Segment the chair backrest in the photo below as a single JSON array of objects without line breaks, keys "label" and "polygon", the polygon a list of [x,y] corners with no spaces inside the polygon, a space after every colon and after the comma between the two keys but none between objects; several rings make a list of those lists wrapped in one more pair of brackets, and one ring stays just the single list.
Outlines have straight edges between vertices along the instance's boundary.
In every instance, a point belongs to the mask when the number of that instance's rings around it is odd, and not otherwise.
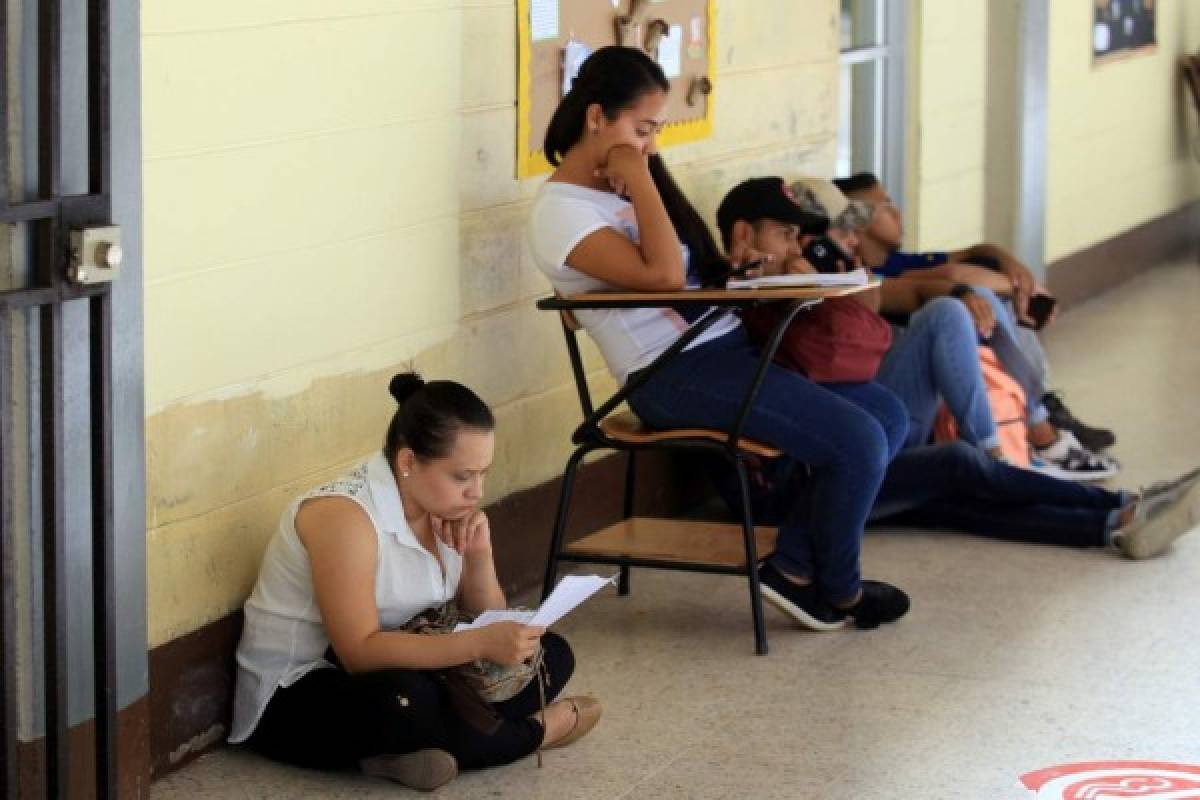
[{"label": "chair backrest", "polygon": [[[564,334],[583,417],[587,419],[593,412],[594,408],[591,398],[578,341],[577,334],[583,327],[574,313],[567,309],[560,309],[559,315]],[[556,291],[556,295],[561,299],[562,295]]]},{"label": "chair backrest", "polygon": [[577,332],[582,329],[582,325],[571,310],[564,309],[559,312],[563,324],[565,328],[573,333]]}]

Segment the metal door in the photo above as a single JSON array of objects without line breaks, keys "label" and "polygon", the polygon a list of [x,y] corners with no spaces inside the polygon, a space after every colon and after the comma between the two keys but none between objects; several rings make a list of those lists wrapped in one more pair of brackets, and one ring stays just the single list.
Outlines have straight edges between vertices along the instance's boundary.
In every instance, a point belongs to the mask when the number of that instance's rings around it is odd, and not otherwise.
[{"label": "metal door", "polygon": [[[109,32],[109,0],[40,0],[35,5],[0,2],[0,81],[6,96],[0,106],[0,129],[6,138],[0,150],[0,223],[28,237],[28,280],[0,295],[0,462],[0,565],[3,571],[3,597],[0,612],[0,643],[3,655],[0,712],[3,765],[3,796],[67,797],[70,762],[80,754],[68,753],[67,670],[94,670],[95,792],[98,798],[116,798],[116,660],[115,655],[112,418],[112,286],[121,258],[118,232],[111,227],[112,194]],[[68,664],[65,478],[64,365],[64,310],[82,305],[87,307],[89,344],[78,357],[87,359],[90,474],[93,656],[90,664]],[[15,476],[38,463],[40,534],[40,630],[34,631],[42,656],[41,685],[44,713],[45,787],[19,786],[17,759],[17,537],[29,532],[14,525]],[[38,424],[25,445],[37,453],[36,460],[21,457],[13,411],[14,373],[12,337],[17,316],[28,321],[36,342],[27,383],[37,401]],[[86,66],[86,147],[67,147],[69,161],[64,161],[64,134],[77,135],[76,125],[64,131],[63,98],[64,68],[75,69]],[[32,194],[24,183],[11,186],[12,158],[22,157],[25,174],[37,173]],[[87,193],[64,194],[64,168],[77,174],[85,170]],[[85,15],[83,43],[71,38],[69,53],[64,46],[64,23],[70,19],[73,31]],[[28,48],[9,54],[14,42],[36,41],[36,58],[22,62]],[[36,130],[22,137],[12,114],[36,120]],[[9,67],[16,63],[24,75],[15,91]],[[11,26],[19,25],[33,36],[24,38]],[[72,530],[70,536],[87,536],[89,532]],[[14,7],[25,12],[15,21]]]}]

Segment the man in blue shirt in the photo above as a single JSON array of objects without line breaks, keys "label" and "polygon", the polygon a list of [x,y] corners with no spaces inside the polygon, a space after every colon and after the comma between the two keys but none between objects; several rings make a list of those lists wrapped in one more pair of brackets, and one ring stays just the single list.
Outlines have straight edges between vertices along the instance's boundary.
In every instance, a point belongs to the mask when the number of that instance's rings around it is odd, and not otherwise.
[{"label": "man in blue shirt", "polygon": [[[996,322],[1007,328],[1011,339],[1019,346],[1010,352],[996,351],[1006,368],[1022,385],[1033,402],[1030,409],[1030,427],[1046,419],[1057,429],[1070,431],[1087,450],[1100,451],[1112,445],[1116,438],[1111,431],[1086,425],[1077,419],[1066,407],[1057,393],[1047,392],[1048,368],[1045,353],[1034,331],[1017,325],[1018,321],[1030,323],[1027,312],[1030,298],[1042,292],[1028,267],[1006,250],[995,245],[983,243],[959,250],[943,252],[902,252],[903,221],[899,210],[876,177],[868,172],[834,181],[846,195],[869,204],[874,210],[870,225],[860,232],[859,255],[878,275],[895,278],[903,276],[946,279],[963,286],[962,293],[973,291],[997,304]],[[1011,299],[1008,303],[1000,304],[996,295]],[[1046,442],[1038,441],[1034,445],[1051,445],[1046,433]]]},{"label": "man in blue shirt", "polygon": [[923,277],[937,277],[983,286],[1003,295],[1012,297],[1020,316],[1024,315],[1030,298],[1037,292],[1036,279],[1027,267],[1007,251],[994,245],[982,243],[961,250],[942,252],[905,252],[900,250],[903,233],[903,221],[899,210],[876,177],[869,173],[860,173],[849,178],[838,179],[834,182],[848,197],[868,203],[875,209],[871,223],[861,234],[860,253],[863,259],[877,274],[888,277],[899,277],[914,270],[929,270]]}]

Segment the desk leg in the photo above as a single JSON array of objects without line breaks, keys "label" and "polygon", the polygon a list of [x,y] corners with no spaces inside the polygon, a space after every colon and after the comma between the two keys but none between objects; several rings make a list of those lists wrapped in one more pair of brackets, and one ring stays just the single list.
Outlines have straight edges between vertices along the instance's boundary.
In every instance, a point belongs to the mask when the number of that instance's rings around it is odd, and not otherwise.
[{"label": "desk leg", "polygon": [[738,453],[732,456],[738,479],[742,511],[742,521],[749,592],[750,595],[755,637],[755,651],[757,655],[766,655],[768,651],[761,592],[758,571],[758,559],[748,477],[744,460]]},{"label": "desk leg", "polygon": [[584,456],[594,448],[586,444],[577,448],[569,459],[563,474],[559,501],[549,551],[543,585],[542,600],[546,599],[553,590],[557,579],[558,564],[563,545],[569,514],[574,482],[578,468]]},{"label": "desk leg", "polygon": [[[628,520],[633,517],[636,492],[636,451],[630,449],[627,453],[627,465],[625,479],[623,512],[624,518]],[[630,594],[630,566],[622,565],[619,572],[618,583],[618,594],[624,596]]]}]

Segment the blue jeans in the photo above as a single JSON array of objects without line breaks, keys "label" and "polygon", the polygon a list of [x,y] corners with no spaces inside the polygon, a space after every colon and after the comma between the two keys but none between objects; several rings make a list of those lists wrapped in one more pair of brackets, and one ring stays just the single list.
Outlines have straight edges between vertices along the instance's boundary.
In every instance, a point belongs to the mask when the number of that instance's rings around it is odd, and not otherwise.
[{"label": "blue jeans", "polygon": [[[1047,355],[1041,343],[1038,331],[1018,324],[1016,328],[1018,341],[1022,351],[1030,363],[1034,366],[1039,381],[1043,387],[1050,387],[1050,369]],[[1004,303],[1008,310],[1009,315],[1015,322],[1016,314],[1011,300],[1005,300]]]},{"label": "blue jeans", "polygon": [[[769,367],[744,431],[745,435],[780,448],[792,460],[812,468],[811,490],[793,499],[779,531],[773,563],[784,572],[800,578],[811,578],[830,603],[852,602],[860,590],[860,553],[863,528],[889,461],[904,441],[908,423],[901,403],[887,390],[872,384],[817,385],[800,374],[773,364]],[[629,398],[630,406],[647,425],[658,428],[699,427],[727,429],[733,425],[758,365],[758,354],[742,328],[677,355]]]},{"label": "blue jeans", "polygon": [[962,441],[905,450],[891,463],[870,516],[871,521],[904,526],[953,529],[1006,540],[1074,547],[1098,547],[1106,545],[1109,532],[1115,529],[1121,508],[1133,499],[1133,495],[1054,478],[1000,462]]},{"label": "blue jeans", "polygon": [[1048,418],[1048,411],[1042,403],[1042,398],[1045,394],[1045,371],[1040,361],[1031,359],[1025,352],[1028,342],[1019,330],[1010,305],[1001,299],[992,290],[982,287],[973,287],[974,292],[989,301],[993,308],[996,324],[992,337],[986,342],[994,351],[1005,370],[1022,388],[1026,396],[1027,421],[1030,426],[1043,422]]},{"label": "blue jeans", "polygon": [[876,381],[898,394],[909,412],[909,430],[905,447],[924,445],[930,440],[940,399],[944,399],[958,425],[960,438],[985,450],[999,446],[999,438],[988,400],[977,350],[978,335],[972,318],[964,305],[955,298],[943,297],[931,301],[909,318],[907,327],[896,329],[893,345],[884,357]]}]

